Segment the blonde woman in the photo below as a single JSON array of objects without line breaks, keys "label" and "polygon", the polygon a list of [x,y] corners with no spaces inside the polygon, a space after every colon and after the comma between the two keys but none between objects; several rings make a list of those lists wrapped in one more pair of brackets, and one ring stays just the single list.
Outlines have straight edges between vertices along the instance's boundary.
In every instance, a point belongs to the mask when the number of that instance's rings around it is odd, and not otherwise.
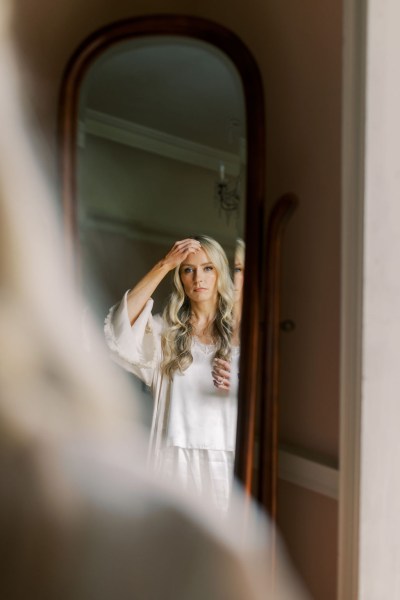
[{"label": "blonde woman", "polygon": [[233,272],[234,290],[234,318],[237,330],[241,329],[240,328],[242,313],[243,294],[244,276],[245,254],[245,243],[241,238],[237,238],[236,243]]},{"label": "blonde woman", "polygon": [[[237,411],[237,379],[239,348],[232,343],[237,339],[233,318],[234,292],[226,255],[219,243],[206,235],[177,241],[164,258],[158,262],[138,284],[126,293],[120,304],[112,308],[105,322],[106,338],[114,358],[126,369],[133,373],[151,387],[155,402],[151,434],[150,455],[153,466],[159,473],[169,478],[176,477],[188,488],[207,495],[219,509],[225,510],[228,505],[233,469]],[[174,288],[162,317],[152,315],[153,300],[151,296],[161,281],[172,271]],[[230,363],[230,373],[218,375],[214,367],[220,363]]]},{"label": "blonde woman", "polygon": [[[233,314],[234,332],[233,336],[234,344],[238,347],[240,333],[242,314],[243,295],[244,275],[245,253],[245,243],[241,238],[237,238],[236,243],[234,259],[233,274],[234,299]],[[213,375],[216,380],[222,382],[220,385],[224,389],[229,390],[231,379],[231,364],[229,360],[225,360],[221,358],[217,358],[214,362]]]}]

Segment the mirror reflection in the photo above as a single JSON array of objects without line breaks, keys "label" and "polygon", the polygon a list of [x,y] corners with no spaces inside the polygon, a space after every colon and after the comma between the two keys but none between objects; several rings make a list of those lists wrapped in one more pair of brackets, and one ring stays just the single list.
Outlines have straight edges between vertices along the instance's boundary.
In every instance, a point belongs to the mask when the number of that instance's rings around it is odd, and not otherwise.
[{"label": "mirror reflection", "polygon": [[227,57],[211,45],[187,38],[159,36],[120,43],[103,54],[90,68],[81,87],[79,113],[77,201],[80,259],[83,287],[95,281],[97,292],[96,305],[103,316],[114,305],[106,320],[106,337],[115,360],[133,375],[132,385],[141,390],[151,432],[151,463],[163,476],[177,475],[184,485],[208,496],[221,511],[227,508],[233,472],[236,424],[241,296],[243,283],[244,243],[236,240],[243,237],[245,204],[246,152],[245,114],[242,84],[235,68]]}]

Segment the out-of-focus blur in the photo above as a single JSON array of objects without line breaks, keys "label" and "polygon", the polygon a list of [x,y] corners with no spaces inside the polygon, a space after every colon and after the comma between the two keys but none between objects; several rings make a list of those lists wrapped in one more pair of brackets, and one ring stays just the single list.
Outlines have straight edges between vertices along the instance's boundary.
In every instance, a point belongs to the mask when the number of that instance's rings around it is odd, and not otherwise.
[{"label": "out-of-focus blur", "polygon": [[93,343],[91,353],[86,352],[81,337],[82,307],[74,290],[63,253],[61,228],[54,211],[55,197],[35,158],[37,146],[28,132],[20,103],[18,73],[8,37],[7,17],[3,3],[0,16],[0,110],[3,118],[0,133],[0,534],[2,564],[1,599],[27,598],[73,600],[142,598],[149,600],[304,598],[303,594],[281,550],[277,549],[275,577],[270,574],[272,534],[267,520],[236,491],[231,512],[224,520],[174,488],[153,480],[145,468],[146,438],[137,422],[135,399],[121,372],[117,372],[103,352],[101,336],[89,319],[88,326]]}]

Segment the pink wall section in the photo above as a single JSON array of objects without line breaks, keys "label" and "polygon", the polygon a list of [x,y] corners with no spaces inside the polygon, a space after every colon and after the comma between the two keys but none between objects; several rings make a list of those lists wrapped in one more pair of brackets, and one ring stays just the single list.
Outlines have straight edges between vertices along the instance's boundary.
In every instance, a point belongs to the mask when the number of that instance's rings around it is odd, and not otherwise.
[{"label": "pink wall section", "polygon": [[[14,25],[18,51],[24,72],[24,95],[34,112],[33,125],[44,134],[45,165],[55,180],[56,150],[56,120],[59,88],[64,67],[75,48],[90,32],[112,21],[143,14],[182,13],[211,19],[234,31],[250,49],[259,65],[264,80],[267,124],[267,198],[269,205],[283,192],[292,191],[300,197],[300,207],[288,227],[284,248],[282,317],[293,319],[296,324],[295,332],[282,334],[281,439],[286,443],[325,455],[334,463],[338,456],[339,306],[340,188],[341,56],[341,2],[313,0],[302,2],[249,0],[245,2],[205,0],[116,0],[104,4],[95,0],[55,2],[51,0],[14,0],[15,16]],[[336,543],[337,503],[287,484],[281,484],[279,496],[279,523],[292,555],[318,600],[334,598],[336,571]]]}]

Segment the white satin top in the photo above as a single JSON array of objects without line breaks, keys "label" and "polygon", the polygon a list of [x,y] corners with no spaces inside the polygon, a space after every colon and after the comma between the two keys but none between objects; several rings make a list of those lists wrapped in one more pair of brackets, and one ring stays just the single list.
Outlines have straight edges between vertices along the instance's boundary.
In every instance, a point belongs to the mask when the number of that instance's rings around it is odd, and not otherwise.
[{"label": "white satin top", "polygon": [[[171,392],[170,416],[167,431],[167,445],[173,445],[185,448],[235,451],[235,442],[237,407],[236,397],[237,387],[237,374],[230,392],[220,391],[214,386],[211,373],[212,369],[212,362],[215,350],[214,346],[201,344],[197,339],[193,337],[192,348],[193,363],[182,373],[176,373],[173,378]],[[238,356],[233,359],[236,367]]]},{"label": "white satin top", "polygon": [[154,399],[154,409],[151,434],[151,463],[162,476],[177,478],[181,484],[211,499],[218,508],[225,510],[228,506],[233,470],[236,428],[239,348],[233,348],[231,366],[231,388],[229,392],[215,388],[211,372],[215,349],[214,345],[206,345],[193,338],[192,349],[193,362],[183,373],[175,372],[172,381],[162,375],[160,367],[162,359],[161,334],[165,324],[159,314],[153,317],[151,313],[153,301],[149,300],[132,327],[127,313],[127,292],[120,304],[112,307],[105,323],[105,335],[114,360],[134,374],[151,387]]}]

